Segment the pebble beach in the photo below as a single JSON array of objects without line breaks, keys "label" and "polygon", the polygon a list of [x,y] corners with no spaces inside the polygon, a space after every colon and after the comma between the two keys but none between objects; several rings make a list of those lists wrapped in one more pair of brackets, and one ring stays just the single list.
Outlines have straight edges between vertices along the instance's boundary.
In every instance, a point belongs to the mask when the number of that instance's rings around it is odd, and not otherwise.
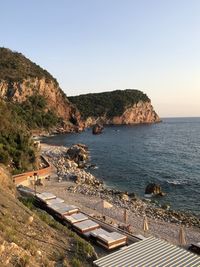
[{"label": "pebble beach", "polygon": [[[127,209],[127,220],[126,224],[130,225],[130,231],[135,235],[141,234],[147,236],[153,236],[167,241],[175,245],[179,245],[179,233],[180,225],[184,225],[187,247],[192,243],[200,242],[200,221],[197,217],[171,210],[166,210],[156,206],[156,205],[149,200],[140,199],[133,194],[129,195],[124,192],[113,190],[108,188],[100,181],[89,172],[89,169],[82,168],[73,160],[66,156],[68,149],[67,147],[42,144],[41,146],[42,154],[50,162],[53,167],[53,174],[50,181],[46,180],[43,182],[43,186],[38,187],[38,192],[46,191],[54,193],[57,196],[64,199],[67,203],[75,205],[79,207],[81,211],[85,212],[97,218],[104,220],[108,223],[117,226],[124,226],[124,210]],[[145,214],[147,216],[149,227],[149,231],[145,233],[143,231],[143,220]],[[105,200],[113,205],[112,208],[106,209],[102,209],[101,200]],[[83,151],[85,150],[87,155],[87,150],[83,146]]]}]

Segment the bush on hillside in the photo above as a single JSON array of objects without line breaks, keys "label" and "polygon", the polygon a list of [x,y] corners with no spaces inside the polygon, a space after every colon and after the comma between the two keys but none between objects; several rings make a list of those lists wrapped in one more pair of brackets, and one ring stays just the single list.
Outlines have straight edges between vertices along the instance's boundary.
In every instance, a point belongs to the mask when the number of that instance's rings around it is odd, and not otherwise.
[{"label": "bush on hillside", "polygon": [[35,153],[33,144],[30,138],[30,134],[27,129],[25,124],[21,118],[18,115],[13,107],[13,104],[9,104],[2,101],[0,101],[0,122],[1,120],[0,129],[0,163],[8,165],[13,169],[22,171],[32,169],[35,162]]},{"label": "bush on hillside", "polygon": [[28,96],[27,100],[21,103],[16,103],[15,105],[15,109],[20,118],[24,120],[25,124],[27,125],[29,129],[34,129],[41,128],[49,130],[52,126],[53,127],[59,123],[61,119],[57,117],[57,116],[53,111],[49,111],[47,107],[47,102],[44,96],[38,95],[34,95],[29,97]]}]

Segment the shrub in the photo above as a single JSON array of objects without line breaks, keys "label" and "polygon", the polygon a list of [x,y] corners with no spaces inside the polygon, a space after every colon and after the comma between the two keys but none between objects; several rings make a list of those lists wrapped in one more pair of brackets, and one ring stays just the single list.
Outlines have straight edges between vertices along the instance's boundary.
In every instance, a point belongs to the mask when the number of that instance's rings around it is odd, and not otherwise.
[{"label": "shrub", "polygon": [[73,267],[82,267],[82,263],[81,262],[78,258],[74,257],[73,258],[71,262],[72,266]]}]

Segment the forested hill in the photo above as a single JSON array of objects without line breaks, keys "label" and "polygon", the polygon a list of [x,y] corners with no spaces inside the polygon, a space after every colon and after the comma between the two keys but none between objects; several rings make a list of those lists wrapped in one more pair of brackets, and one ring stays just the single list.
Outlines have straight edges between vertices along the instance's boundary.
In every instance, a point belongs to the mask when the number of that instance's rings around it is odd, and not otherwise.
[{"label": "forested hill", "polygon": [[132,89],[125,90],[118,90],[110,92],[80,95],[78,96],[69,97],[69,99],[72,103],[76,105],[85,121],[85,126],[88,127],[93,125],[97,123],[104,124],[127,124],[150,123],[159,122],[160,118],[159,117],[154,110],[150,100],[148,96],[144,93],[138,90]]},{"label": "forested hill", "polygon": [[130,107],[136,104],[140,101],[145,102],[149,102],[150,100],[147,95],[142,92],[138,90],[130,89],[126,89],[128,90],[115,90],[117,91],[98,93],[81,95],[77,96],[68,97],[70,101],[76,105],[84,118],[91,116],[97,117],[105,115],[109,117],[118,116],[122,115],[125,110]]},{"label": "forested hill", "polygon": [[49,72],[42,68],[38,65],[27,58],[21,53],[16,52],[12,51],[8,48],[0,47],[0,80],[5,80],[11,82],[19,82],[25,80],[23,79],[32,78],[36,78],[40,79],[45,78],[46,81],[51,81],[51,80],[55,82],[55,84],[58,84],[56,80]]}]

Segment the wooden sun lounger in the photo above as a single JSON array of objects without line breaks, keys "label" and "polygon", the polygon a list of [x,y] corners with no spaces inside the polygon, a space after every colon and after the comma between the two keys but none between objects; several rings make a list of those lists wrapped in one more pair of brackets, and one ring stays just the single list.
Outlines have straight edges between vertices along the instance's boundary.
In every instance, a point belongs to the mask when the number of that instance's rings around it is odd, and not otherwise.
[{"label": "wooden sun lounger", "polygon": [[126,236],[121,234],[117,232],[109,232],[105,230],[100,228],[100,229],[95,230],[90,232],[90,235],[94,237],[95,237],[97,243],[104,247],[104,248],[108,249],[112,249],[126,244],[127,242],[127,238]]},{"label": "wooden sun lounger", "polygon": [[75,223],[73,226],[76,231],[81,234],[83,234],[89,232],[98,228],[100,228],[100,225],[97,223],[93,221],[88,219],[89,220],[85,220],[81,222]]},{"label": "wooden sun lounger", "polygon": [[37,193],[36,196],[38,200],[39,198],[39,200],[44,202],[48,200],[54,199],[57,197],[53,194],[48,192],[45,192],[41,193]]},{"label": "wooden sun lounger", "polygon": [[88,220],[88,217],[86,216],[82,213],[75,213],[77,214],[73,214],[69,216],[70,215],[64,215],[64,217],[68,223],[73,224],[87,220]]},{"label": "wooden sun lounger", "polygon": [[48,200],[45,201],[48,206],[54,205],[59,203],[63,203],[65,201],[63,199],[55,197],[57,198]]},{"label": "wooden sun lounger", "polygon": [[62,216],[66,215],[70,215],[78,212],[79,211],[78,207],[77,207],[73,205],[68,205],[65,203],[58,203],[56,204],[55,204],[48,206],[49,208],[58,214]]}]

